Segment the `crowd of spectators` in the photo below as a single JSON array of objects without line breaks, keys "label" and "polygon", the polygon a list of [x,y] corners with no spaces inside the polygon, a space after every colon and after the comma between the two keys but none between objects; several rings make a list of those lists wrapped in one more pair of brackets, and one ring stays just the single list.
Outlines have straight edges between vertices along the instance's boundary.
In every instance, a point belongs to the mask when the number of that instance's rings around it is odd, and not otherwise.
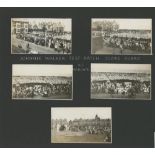
[{"label": "crowd of spectators", "polygon": [[72,84],[71,79],[64,78],[46,77],[28,77],[30,78],[22,77],[13,77],[12,93],[12,97],[15,98],[25,98],[44,97],[48,97],[52,98],[52,96],[59,96],[63,95],[70,96],[71,98],[72,90]]}]

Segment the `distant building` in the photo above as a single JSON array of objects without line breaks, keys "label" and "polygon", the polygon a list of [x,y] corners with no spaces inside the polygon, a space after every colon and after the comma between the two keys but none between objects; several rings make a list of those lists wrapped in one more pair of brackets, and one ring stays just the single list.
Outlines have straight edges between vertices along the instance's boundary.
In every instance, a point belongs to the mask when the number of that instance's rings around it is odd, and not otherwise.
[{"label": "distant building", "polygon": [[41,22],[37,24],[35,23],[32,24],[31,22],[29,25],[29,29],[30,31],[38,33],[39,32],[47,32],[51,33],[49,32],[60,33],[64,33],[65,28],[63,24],[60,22],[55,23],[49,22]]},{"label": "distant building", "polygon": [[69,123],[71,127],[72,126],[93,126],[100,127],[98,126],[103,127],[109,127],[110,128],[111,127],[111,123],[110,119],[99,119],[101,118],[96,115],[94,119],[76,119],[72,121]]},{"label": "distant building", "polygon": [[20,21],[12,20],[12,32],[13,34],[24,33],[28,33],[29,22],[25,21]]},{"label": "distant building", "polygon": [[63,33],[64,31],[64,27],[61,22],[57,23],[52,23],[48,24],[47,28],[47,32],[48,31],[59,33]]},{"label": "distant building", "polygon": [[59,126],[64,125],[69,127],[67,128],[74,129],[72,128],[88,127],[102,128],[106,129],[105,128],[110,130],[111,128],[111,120],[109,119],[102,119],[96,115],[94,119],[81,119],[83,118],[71,120],[68,123],[64,118],[64,120],[62,119],[52,120],[52,127],[53,129],[57,127],[57,125],[61,125]]},{"label": "distant building", "polygon": [[[134,38],[138,38],[151,39],[151,36],[152,34],[151,35],[152,31],[150,30],[138,30],[134,29],[136,30],[132,29],[133,30],[127,29],[119,29],[116,33],[117,36],[122,37]],[[112,34],[115,35],[115,33]]]}]

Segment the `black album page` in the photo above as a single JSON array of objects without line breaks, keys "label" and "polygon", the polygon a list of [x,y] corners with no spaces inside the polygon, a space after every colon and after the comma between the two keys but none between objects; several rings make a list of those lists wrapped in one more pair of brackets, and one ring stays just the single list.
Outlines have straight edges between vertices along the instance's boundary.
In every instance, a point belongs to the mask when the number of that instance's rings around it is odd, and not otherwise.
[{"label": "black album page", "polygon": [[155,127],[154,120],[154,64],[154,33],[155,21],[154,8],[0,8],[0,147],[9,148],[7,147],[16,148],[22,147],[27,148],[66,148],[75,147],[80,148],[91,147],[108,148],[150,148],[154,147],[154,131]]}]

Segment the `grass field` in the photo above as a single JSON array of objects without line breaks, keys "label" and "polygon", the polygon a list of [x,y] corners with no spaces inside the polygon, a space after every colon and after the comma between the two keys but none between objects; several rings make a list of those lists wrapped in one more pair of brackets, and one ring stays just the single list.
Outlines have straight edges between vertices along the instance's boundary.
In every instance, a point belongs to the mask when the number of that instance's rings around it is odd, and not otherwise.
[{"label": "grass field", "polygon": [[148,94],[140,93],[142,94],[136,94],[136,96],[130,98],[126,95],[121,95],[115,94],[111,95],[111,94],[97,93],[91,93],[91,98],[96,99],[136,99],[134,100],[139,99],[144,99],[149,100],[150,99],[150,95]]},{"label": "grass field", "polygon": [[[29,43],[29,45],[32,51],[35,51],[39,53],[37,54],[61,54],[64,52],[59,52],[59,53],[53,49],[48,47],[43,46],[34,44],[35,43],[32,43],[22,40],[18,39],[14,37],[12,39],[12,53],[15,54],[25,54],[26,52],[26,45]],[[23,47],[21,48],[17,47],[20,45]]]},{"label": "grass field", "polygon": [[63,135],[61,132],[61,134],[54,132],[52,132],[51,139],[51,143],[112,143],[110,142],[106,142],[105,137],[106,139],[106,135],[104,134],[98,134],[100,135],[93,134],[95,135],[89,134],[82,134],[81,136],[77,135],[79,136],[72,134],[70,134],[70,136],[66,133],[64,131]]},{"label": "grass field", "polygon": [[53,100],[60,99],[58,100],[63,99],[72,99],[72,96],[70,95],[54,95],[47,97],[43,97],[39,95],[38,96],[34,96],[33,98],[28,97],[30,98],[26,97],[28,98],[12,98],[15,99],[28,99],[41,100],[50,100],[55,99]]},{"label": "grass field", "polygon": [[95,54],[103,54],[118,55],[147,55],[151,54],[151,50],[150,52],[136,51],[131,50],[127,49],[124,49],[122,54],[121,51],[119,48],[115,48],[104,46],[102,49],[95,51],[94,55]]}]

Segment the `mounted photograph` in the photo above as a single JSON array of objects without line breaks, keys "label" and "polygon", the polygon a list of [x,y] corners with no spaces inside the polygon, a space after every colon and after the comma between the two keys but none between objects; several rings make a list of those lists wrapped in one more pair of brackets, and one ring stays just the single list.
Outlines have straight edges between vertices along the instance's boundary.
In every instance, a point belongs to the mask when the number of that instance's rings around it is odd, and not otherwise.
[{"label": "mounted photograph", "polygon": [[91,66],[91,94],[91,99],[123,99],[142,100],[150,100],[151,98],[151,64],[108,64],[92,63]]},{"label": "mounted photograph", "polygon": [[11,18],[11,53],[14,54],[72,54],[72,20],[67,18]]},{"label": "mounted photograph", "polygon": [[72,100],[73,96],[73,66],[71,65],[46,65],[36,64],[13,64],[12,67],[12,99],[16,99],[43,100]]},{"label": "mounted photograph", "polygon": [[59,107],[57,108],[51,108],[51,143],[112,143],[112,108],[110,107],[68,107]]},{"label": "mounted photograph", "polygon": [[93,18],[91,22],[91,54],[102,55],[152,55],[152,19],[135,19],[137,18],[131,19],[125,19],[113,18],[115,19],[109,18]]}]

